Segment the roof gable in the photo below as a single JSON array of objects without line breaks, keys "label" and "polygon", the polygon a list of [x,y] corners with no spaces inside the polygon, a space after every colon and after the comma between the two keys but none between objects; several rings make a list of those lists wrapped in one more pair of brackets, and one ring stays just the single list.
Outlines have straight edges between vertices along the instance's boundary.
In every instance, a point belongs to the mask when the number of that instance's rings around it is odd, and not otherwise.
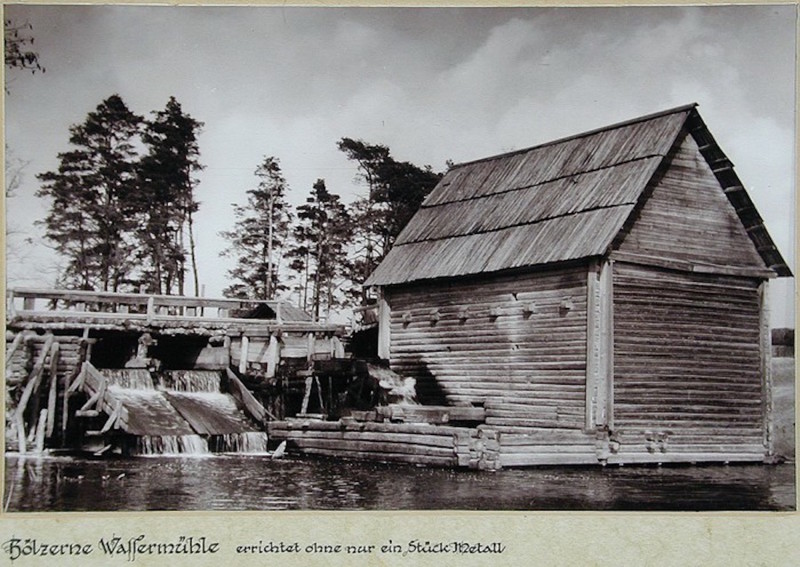
[{"label": "roof gable", "polygon": [[[644,191],[686,127],[690,129],[706,159],[715,161],[718,168],[731,165],[711,137],[692,104],[520,151],[457,165],[446,174],[398,237],[393,248],[367,281],[366,285],[393,285],[419,280],[478,274],[547,264],[603,255],[618,241],[649,194]],[[753,207],[737,178],[735,185],[730,178],[732,168],[713,170],[723,188],[734,187],[726,195],[743,201],[736,213],[748,215],[754,223],[749,232],[751,239],[761,238],[766,248],[758,250],[767,265],[779,272],[788,270]]]}]

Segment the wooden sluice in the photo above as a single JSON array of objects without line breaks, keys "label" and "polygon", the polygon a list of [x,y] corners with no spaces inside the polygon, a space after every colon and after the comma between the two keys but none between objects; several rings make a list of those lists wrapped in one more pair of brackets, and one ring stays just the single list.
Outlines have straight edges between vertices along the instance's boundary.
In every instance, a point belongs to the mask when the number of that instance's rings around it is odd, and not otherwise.
[{"label": "wooden sluice", "polygon": [[[5,371],[6,381],[6,448],[23,452],[53,448],[77,448],[88,438],[98,438],[105,444],[109,439],[202,436],[209,439],[266,430],[265,421],[276,418],[275,404],[265,407],[263,395],[254,395],[254,388],[263,394],[267,384],[281,382],[283,369],[298,360],[303,366],[316,355],[333,356],[341,351],[341,326],[313,322],[307,314],[285,303],[275,302],[75,291],[16,289],[8,293]],[[216,375],[220,391],[194,395],[192,372]],[[127,384],[130,376],[138,373],[154,384],[146,387]],[[164,386],[163,377],[182,372],[181,381]]]}]

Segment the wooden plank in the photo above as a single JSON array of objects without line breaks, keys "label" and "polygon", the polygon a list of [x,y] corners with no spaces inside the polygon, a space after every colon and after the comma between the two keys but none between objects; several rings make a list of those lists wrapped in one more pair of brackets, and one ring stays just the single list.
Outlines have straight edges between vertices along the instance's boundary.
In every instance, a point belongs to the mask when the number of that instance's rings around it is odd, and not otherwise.
[{"label": "wooden plank", "polygon": [[226,372],[230,393],[245,409],[249,415],[259,423],[262,424],[266,422],[266,416],[269,415],[273,419],[277,419],[261,405],[230,368],[226,368]]},{"label": "wooden plank", "polygon": [[48,417],[48,409],[42,409],[39,416],[38,423],[36,427],[35,444],[35,449],[37,453],[42,453],[44,450],[45,439]]},{"label": "wooden plank", "polygon": [[50,350],[50,382],[48,396],[46,431],[46,435],[48,438],[52,437],[55,425],[55,418],[58,387],[58,371],[59,343],[55,340]]},{"label": "wooden plank", "polygon": [[106,422],[100,432],[102,434],[108,432],[112,427],[117,426],[119,421],[122,409],[122,405],[121,401],[116,401],[116,407],[112,413],[109,416]]},{"label": "wooden plank", "polygon": [[611,253],[611,258],[616,261],[645,266],[653,266],[691,272],[723,275],[765,278],[772,278],[777,276],[773,270],[749,266],[745,267],[710,264],[700,264],[674,259],[668,259],[658,256],[629,252],[617,251]]},{"label": "wooden plank", "polygon": [[15,410],[15,421],[17,424],[19,440],[19,453],[26,453],[25,437],[24,415],[33,392],[38,390],[46,359],[52,346],[54,339],[53,334],[48,334],[39,355],[29,376],[25,387]]},{"label": "wooden plank", "polygon": [[23,342],[26,335],[20,332],[15,335],[10,346],[7,347],[5,355],[6,371],[7,376],[9,371],[8,371],[12,358],[16,351]]}]

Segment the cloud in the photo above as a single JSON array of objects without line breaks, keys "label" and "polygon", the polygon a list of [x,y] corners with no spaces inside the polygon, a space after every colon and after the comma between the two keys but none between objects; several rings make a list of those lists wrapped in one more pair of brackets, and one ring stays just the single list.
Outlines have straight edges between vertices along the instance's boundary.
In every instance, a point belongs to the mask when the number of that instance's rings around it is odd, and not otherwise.
[{"label": "cloud", "polygon": [[201,159],[206,165],[197,194],[203,205],[197,217],[202,276],[212,296],[225,287],[226,262],[217,257],[225,243],[215,235],[233,224],[230,202],[242,202],[254,179],[252,172],[265,154],[279,157],[290,187],[290,201],[301,203],[316,178],[323,178],[348,201],[363,189],[353,184],[355,169],[335,147],[343,135],[388,145],[397,158],[444,169],[446,160],[465,161],[532,145],[693,101],[726,152],[730,155],[785,255],[791,256],[794,182],[794,6],[722,6],[695,8],[423,9],[359,9],[9,5],[7,15],[32,22],[47,74],[17,76],[6,106],[6,140],[20,158],[32,161],[22,193],[11,205],[20,217],[41,217],[45,205],[33,197],[36,173],[57,167],[56,154],[67,149],[68,125],[78,122],[104,98],[117,91],[135,112],[143,114],[162,108],[171,94],[177,97],[186,111],[207,124],[200,139]]}]

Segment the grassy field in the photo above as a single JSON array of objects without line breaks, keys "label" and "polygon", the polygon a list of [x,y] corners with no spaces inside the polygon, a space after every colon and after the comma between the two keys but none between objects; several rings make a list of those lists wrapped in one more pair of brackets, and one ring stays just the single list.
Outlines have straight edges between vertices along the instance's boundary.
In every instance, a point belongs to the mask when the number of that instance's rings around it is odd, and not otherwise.
[{"label": "grassy field", "polygon": [[795,358],[778,357],[772,359],[772,369],[775,429],[775,451],[780,456],[794,460],[795,456],[795,407],[794,403],[795,393]]}]

